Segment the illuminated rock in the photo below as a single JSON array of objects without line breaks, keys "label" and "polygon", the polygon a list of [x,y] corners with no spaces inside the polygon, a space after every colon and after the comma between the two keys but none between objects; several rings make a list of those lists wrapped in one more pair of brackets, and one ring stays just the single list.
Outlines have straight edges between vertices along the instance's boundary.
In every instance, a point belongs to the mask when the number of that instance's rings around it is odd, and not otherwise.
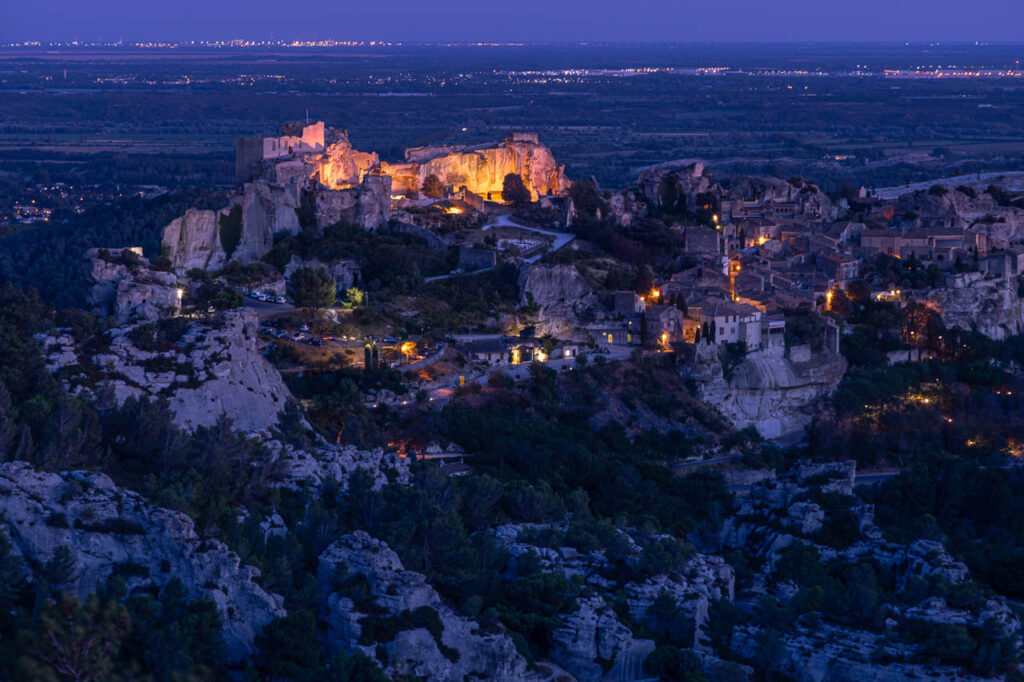
[{"label": "illuminated rock", "polygon": [[571,184],[564,175],[564,165],[558,164],[547,147],[540,144],[536,134],[518,133],[510,136],[499,143],[470,146],[447,146],[414,148],[407,150],[405,164],[381,163],[381,172],[392,176],[394,192],[407,194],[418,192],[427,176],[436,175],[444,185],[458,189],[464,187],[477,194],[499,201],[505,176],[510,173],[520,175],[535,200],[541,196],[566,192]]}]

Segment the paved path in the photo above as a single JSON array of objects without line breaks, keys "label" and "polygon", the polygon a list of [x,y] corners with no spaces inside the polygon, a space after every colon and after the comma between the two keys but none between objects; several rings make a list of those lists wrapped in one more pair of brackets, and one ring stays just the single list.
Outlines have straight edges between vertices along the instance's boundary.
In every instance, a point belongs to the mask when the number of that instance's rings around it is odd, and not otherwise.
[{"label": "paved path", "polygon": [[[494,227],[505,227],[518,229],[529,231],[554,237],[554,242],[551,248],[546,252],[551,252],[559,250],[574,239],[575,235],[571,233],[556,232],[528,226],[522,225],[514,221],[510,215],[506,214],[500,214],[493,223],[489,223],[480,229],[484,231],[488,230]],[[537,255],[523,260],[524,262],[531,263],[538,261],[545,253],[541,253]]]}]

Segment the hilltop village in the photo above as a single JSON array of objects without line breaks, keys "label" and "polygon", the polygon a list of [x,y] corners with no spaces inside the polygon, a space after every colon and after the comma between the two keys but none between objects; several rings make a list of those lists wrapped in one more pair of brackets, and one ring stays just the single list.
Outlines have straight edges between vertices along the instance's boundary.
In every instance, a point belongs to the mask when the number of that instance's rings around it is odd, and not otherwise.
[{"label": "hilltop village", "polygon": [[[97,244],[84,255],[90,278],[89,312],[60,317],[31,340],[62,398],[98,411],[75,422],[63,409],[56,433],[76,436],[34,459],[30,425],[0,443],[7,460],[0,464],[0,562],[42,590],[54,584],[76,594],[163,600],[169,592],[210,606],[205,633],[221,642],[207,678],[298,679],[293,664],[328,679],[527,680],[984,680],[1019,673],[1021,639],[1015,545],[997,562],[968,528],[945,525],[942,510],[908,510],[922,488],[897,476],[927,472],[885,454],[894,420],[940,449],[991,453],[979,475],[1016,475],[1021,446],[1012,427],[1019,370],[1012,348],[979,360],[970,349],[1010,341],[1024,330],[1024,194],[966,176],[908,192],[821,191],[810,178],[717,176],[698,159],[640,168],[633,186],[615,190],[567,173],[534,133],[515,133],[490,144],[409,148],[398,164],[355,149],[346,132],[317,123],[285,123],[278,136],[240,139],[235,150],[238,186],[215,206],[193,207],[164,226],[159,254],[124,244]],[[87,455],[89,421],[126,432],[100,454]],[[983,485],[965,486],[941,504],[985,508]],[[960,419],[971,400],[991,406],[992,423]]]},{"label": "hilltop village", "polygon": [[[235,163],[241,188],[221,210],[191,210],[164,228],[160,272],[141,277],[150,288],[154,277],[165,279],[164,288],[128,293],[139,276],[121,267],[96,273],[97,291],[118,289],[117,317],[153,319],[180,302],[181,294],[221,284],[260,299],[261,336],[272,345],[348,351],[353,365],[364,362],[363,343],[379,347],[393,366],[418,368],[459,352],[465,370],[410,383],[409,390],[437,393],[539,361],[567,370],[582,356],[624,359],[634,353],[673,353],[682,377],[696,382],[701,398],[713,403],[738,428],[753,427],[766,438],[797,438],[845,374],[840,339],[858,330],[848,322],[851,307],[869,302],[922,310],[915,327],[883,331],[880,344],[891,362],[933,356],[942,346],[933,318],[947,328],[974,329],[996,341],[1021,333],[1022,309],[1018,293],[1024,225],[1021,197],[984,183],[939,184],[890,199],[871,197],[862,189],[837,198],[826,195],[811,180],[750,177],[713,178],[700,161],[686,160],[640,169],[634,187],[611,192],[583,179],[574,184],[535,134],[517,133],[493,144],[412,148],[400,164],[381,162],[375,153],[355,150],[346,133],[319,123],[282,125],[281,137],[238,139]],[[394,288],[354,245],[339,245],[329,232],[340,223],[419,245],[435,258],[408,264],[418,280],[410,295],[376,294]],[[338,306],[326,305],[328,318],[348,334],[281,328],[276,322],[298,317],[286,294],[295,271],[321,268],[336,282]],[[471,273],[510,276],[516,290],[475,313],[433,310],[416,290],[472,280]],[[637,237],[602,244],[593,227],[607,221]],[[346,291],[361,298],[368,286],[374,323],[364,325]],[[503,195],[510,175],[523,195],[513,201]],[[405,279],[413,273],[384,270],[387,277]],[[638,255],[647,239],[654,256]]]}]

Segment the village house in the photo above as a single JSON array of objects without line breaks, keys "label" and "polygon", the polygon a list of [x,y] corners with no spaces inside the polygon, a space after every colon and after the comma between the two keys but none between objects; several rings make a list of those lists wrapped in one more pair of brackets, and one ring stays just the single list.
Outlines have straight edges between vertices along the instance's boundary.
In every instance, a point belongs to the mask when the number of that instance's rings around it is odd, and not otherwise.
[{"label": "village house", "polygon": [[671,343],[683,340],[684,324],[682,311],[674,305],[667,305],[661,304],[648,307],[644,315],[644,330],[645,338],[648,343]]},{"label": "village house", "polygon": [[750,350],[760,348],[762,331],[761,322],[762,312],[753,306],[742,303],[735,303],[722,299],[708,299],[702,303],[696,314],[696,318],[700,324],[701,336],[705,339],[705,328],[708,335],[713,336],[714,343],[719,344],[744,342]]},{"label": "village house", "polygon": [[458,347],[472,359],[478,361],[486,362],[490,364],[500,364],[506,362],[508,357],[508,350],[503,339],[499,337],[491,337],[487,338],[480,338],[463,341]]}]

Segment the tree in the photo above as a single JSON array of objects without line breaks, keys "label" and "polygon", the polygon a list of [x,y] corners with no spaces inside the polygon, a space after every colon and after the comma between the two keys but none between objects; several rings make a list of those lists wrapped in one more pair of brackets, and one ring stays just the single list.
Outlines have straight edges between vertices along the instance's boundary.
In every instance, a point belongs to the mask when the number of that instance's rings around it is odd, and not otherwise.
[{"label": "tree", "polygon": [[353,307],[357,307],[363,305],[365,298],[365,293],[360,289],[356,287],[351,287],[345,291],[348,303]]},{"label": "tree", "polygon": [[313,317],[318,309],[331,307],[336,301],[337,284],[324,267],[317,268],[306,266],[297,269],[291,276],[288,287],[288,291],[296,306],[305,308],[309,317]]},{"label": "tree", "polygon": [[531,201],[532,196],[529,190],[525,185],[520,175],[513,173],[509,173],[504,178],[503,182],[502,197],[506,204],[516,207],[520,207],[527,204]]},{"label": "tree", "polygon": [[315,616],[308,610],[301,610],[273,620],[265,626],[255,640],[258,652],[254,658],[255,666],[265,675],[266,679],[314,680],[313,674],[320,665],[321,657],[317,634]]},{"label": "tree", "polygon": [[421,189],[421,193],[428,198],[437,199],[444,197],[444,186],[436,174],[429,174],[424,179]]},{"label": "tree", "polygon": [[24,633],[23,649],[25,653],[20,662],[27,679],[69,679],[78,682],[98,682],[109,679],[113,671],[118,650],[131,625],[128,611],[113,599],[102,604],[94,593],[82,604],[71,593],[63,593],[43,609],[36,627]]},{"label": "tree", "polygon": [[845,292],[840,287],[835,287],[829,292],[828,303],[828,310],[844,318],[848,317],[851,312],[851,308],[850,301]]},{"label": "tree", "polygon": [[851,280],[847,287],[847,296],[853,302],[859,305],[864,305],[871,302],[872,292],[870,284],[863,279],[857,279]]},{"label": "tree", "polygon": [[580,180],[572,183],[569,190],[569,195],[572,200],[573,204],[578,216],[589,218],[597,218],[603,211],[604,203],[599,191],[593,181],[585,180]]},{"label": "tree", "polygon": [[706,679],[700,671],[700,660],[692,651],[685,651],[671,645],[664,645],[656,648],[643,662],[643,670],[648,673],[666,681],[671,680],[683,682],[704,682]]}]

